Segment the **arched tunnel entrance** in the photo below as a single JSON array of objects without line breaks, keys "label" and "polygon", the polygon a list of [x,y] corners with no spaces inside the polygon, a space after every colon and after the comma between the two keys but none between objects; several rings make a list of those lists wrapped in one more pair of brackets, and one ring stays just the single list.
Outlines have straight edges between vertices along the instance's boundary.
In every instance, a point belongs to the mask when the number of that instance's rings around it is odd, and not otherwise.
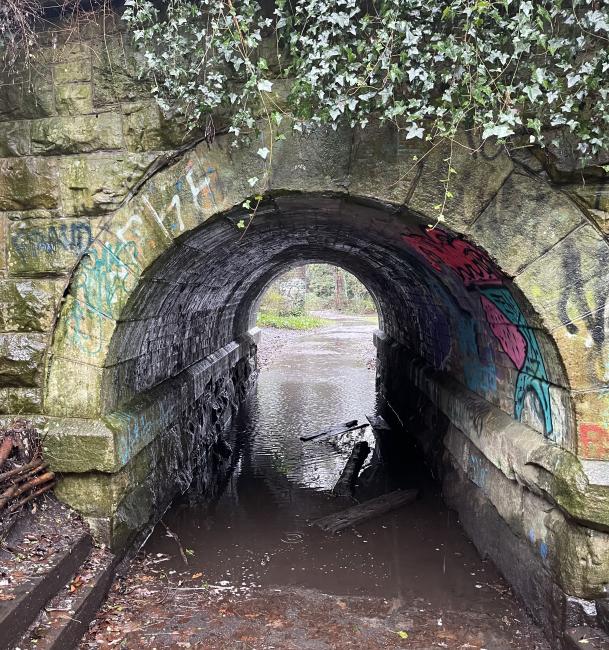
[{"label": "arched tunnel entrance", "polygon": [[[389,422],[409,422],[429,460],[444,477],[444,493],[481,552],[490,556],[528,604],[553,603],[536,611],[547,632],[558,635],[566,622],[568,594],[583,598],[598,598],[605,590],[608,545],[602,511],[589,510],[586,496],[593,489],[573,453],[578,447],[569,383],[556,343],[519,287],[480,244],[439,225],[432,227],[420,213],[373,200],[317,193],[279,192],[262,200],[250,222],[244,207],[207,205],[212,216],[188,230],[184,211],[171,221],[159,208],[165,195],[152,187],[102,229],[76,269],[57,325],[49,366],[46,401],[51,416],[46,450],[63,476],[58,495],[84,514],[99,538],[120,547],[162,513],[175,494],[187,488],[198,465],[202,482],[213,492],[217,458],[222,455],[222,432],[255,379],[257,336],[254,320],[258,300],[271,281],[294,264],[324,262],[340,266],[359,278],[373,297],[380,317],[375,340],[382,414]],[[581,557],[606,558],[575,565],[571,560],[574,542]],[[195,200],[209,183],[191,189]]]}]

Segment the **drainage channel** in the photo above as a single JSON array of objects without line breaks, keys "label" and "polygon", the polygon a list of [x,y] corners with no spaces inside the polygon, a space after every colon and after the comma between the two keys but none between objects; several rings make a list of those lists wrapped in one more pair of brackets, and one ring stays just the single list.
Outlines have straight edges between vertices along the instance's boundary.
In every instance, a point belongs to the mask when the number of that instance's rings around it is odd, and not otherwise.
[{"label": "drainage channel", "polygon": [[330,495],[356,441],[365,440],[374,448],[374,437],[368,428],[304,443],[299,438],[335,423],[364,418],[375,411],[374,325],[364,319],[337,318],[331,326],[306,334],[263,333],[260,355],[266,361],[256,387],[227,432],[232,451],[232,467],[221,495],[211,504],[194,488],[175,503],[155,529],[128,576],[115,589],[81,647],[118,647],[279,648],[493,648],[549,648],[492,564],[482,560],[460,526],[456,515],[443,504],[439,486],[433,482],[416,456],[405,457],[398,473],[387,475],[371,453],[361,473],[355,497],[366,498],[396,488],[419,488],[417,501],[333,536],[309,523],[349,504]]}]

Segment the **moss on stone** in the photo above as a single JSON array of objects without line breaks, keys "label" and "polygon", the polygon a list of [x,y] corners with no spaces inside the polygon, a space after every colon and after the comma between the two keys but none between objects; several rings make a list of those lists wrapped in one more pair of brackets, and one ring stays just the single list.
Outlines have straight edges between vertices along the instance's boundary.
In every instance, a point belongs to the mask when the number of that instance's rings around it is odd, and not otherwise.
[{"label": "moss on stone", "polygon": [[9,158],[0,160],[0,210],[15,210],[58,207],[58,191],[56,177],[56,167],[53,160],[42,158]]}]

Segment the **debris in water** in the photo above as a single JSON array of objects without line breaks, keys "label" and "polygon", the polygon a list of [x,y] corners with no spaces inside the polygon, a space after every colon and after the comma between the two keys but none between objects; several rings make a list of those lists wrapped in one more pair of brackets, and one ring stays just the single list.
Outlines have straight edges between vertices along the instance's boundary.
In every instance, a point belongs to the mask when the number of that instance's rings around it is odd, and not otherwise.
[{"label": "debris in water", "polygon": [[415,500],[418,494],[418,489],[413,489],[409,490],[398,490],[367,501],[349,508],[340,512],[323,517],[311,523],[328,532],[335,533],[349,527],[386,513],[399,507]]},{"label": "debris in water", "polygon": [[370,447],[367,441],[359,441],[354,446],[347,462],[337,482],[332,491],[335,496],[352,496],[359,473],[366,459],[370,452]]},{"label": "debris in water", "polygon": [[365,428],[369,426],[367,423],[359,424],[357,419],[343,423],[335,425],[318,433],[306,436],[300,436],[300,440],[304,442],[314,440],[324,436],[339,435],[359,429]]}]

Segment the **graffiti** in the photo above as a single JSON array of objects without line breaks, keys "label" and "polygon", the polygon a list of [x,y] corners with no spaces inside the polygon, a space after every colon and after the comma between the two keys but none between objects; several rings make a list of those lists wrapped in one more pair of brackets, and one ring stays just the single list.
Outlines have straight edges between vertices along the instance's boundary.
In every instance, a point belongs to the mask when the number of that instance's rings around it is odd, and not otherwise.
[{"label": "graffiti", "polygon": [[211,211],[218,209],[218,201],[223,200],[223,190],[217,170],[212,167],[207,167],[203,174],[202,180],[196,180],[194,176],[194,161],[189,160],[183,173],[175,183],[176,192],[160,215],[146,196],[142,197],[144,201],[156,220],[160,225],[165,226],[166,219],[173,213],[175,217],[175,223],[169,224],[169,230],[183,232],[186,228],[182,215],[183,200],[180,195],[186,186],[190,191],[189,196],[198,210]]},{"label": "graffiti", "polygon": [[[539,553],[542,559],[546,560],[549,554],[549,548],[546,542],[541,539],[539,541]],[[531,528],[529,531],[528,537],[530,542],[533,546],[536,546],[537,538],[534,530]]]},{"label": "graffiti", "polygon": [[127,255],[136,261],[138,253],[135,241],[124,241],[113,245],[109,243],[91,249],[83,256],[79,270],[75,278],[73,288],[78,300],[75,300],[68,316],[68,322],[72,338],[79,348],[88,354],[93,355],[101,351],[103,338],[103,321],[110,316],[115,305],[125,299],[129,292],[128,279],[129,273],[127,268],[120,258],[123,255]]},{"label": "graffiti", "polygon": [[[507,287],[481,287],[483,306],[490,311],[492,320],[488,322],[504,351],[519,371],[515,388],[515,417],[521,419],[527,392],[532,391],[538,399],[547,437],[551,437],[553,429],[548,379],[541,351],[536,337]],[[496,331],[498,314],[503,316],[507,324],[501,324],[501,329]],[[509,324],[513,327],[511,333],[506,329]]]},{"label": "graffiti", "polygon": [[468,461],[468,474],[472,481],[479,487],[484,488],[486,484],[489,472],[489,468],[486,466],[484,461],[481,457],[470,453]]},{"label": "graffiti", "polygon": [[563,273],[569,280],[562,291],[558,305],[558,314],[561,321],[571,335],[575,335],[579,332],[579,328],[568,315],[568,306],[570,302],[574,304],[584,323],[590,338],[590,345],[599,348],[605,341],[606,332],[609,327],[605,314],[609,290],[606,278],[606,271],[609,267],[609,250],[604,246],[600,247],[595,256],[597,271],[593,280],[591,291],[587,292],[583,290],[585,283],[582,273],[581,254],[573,242],[565,241],[563,245],[565,252],[562,258]]},{"label": "graffiti", "polygon": [[[491,331],[503,351],[518,370],[514,391],[514,414],[517,420],[522,420],[527,395],[531,393],[536,396],[546,436],[553,439],[552,412],[547,373],[537,338],[509,289],[504,283],[504,277],[486,254],[462,239],[436,228],[417,234],[403,235],[403,240],[413,249],[423,256],[430,266],[439,273],[448,268],[458,276],[466,289],[479,291],[482,310]],[[477,350],[459,318],[458,322],[459,338],[465,359],[464,372],[466,382],[470,388],[477,383],[476,377],[468,377],[473,369],[480,366],[471,358]],[[479,386],[480,393],[488,390],[491,384],[487,383]]]},{"label": "graffiti", "polygon": [[488,256],[467,242],[437,229],[425,231],[423,235],[406,235],[402,238],[413,248],[421,254],[436,271],[441,272],[445,266],[456,272],[460,277],[465,287],[469,288],[473,285],[496,284],[501,282],[501,278],[498,274],[493,263]]},{"label": "graffiti", "polygon": [[609,429],[597,424],[591,423],[582,423],[579,427],[579,438],[581,445],[581,456],[589,458],[607,458],[609,455]]},{"label": "graffiti", "polygon": [[56,222],[48,226],[32,227],[25,230],[13,232],[11,240],[12,250],[21,257],[25,258],[43,253],[54,254],[63,250],[74,253],[79,253],[85,250],[93,241],[91,227],[88,222],[80,222],[64,223]]}]

